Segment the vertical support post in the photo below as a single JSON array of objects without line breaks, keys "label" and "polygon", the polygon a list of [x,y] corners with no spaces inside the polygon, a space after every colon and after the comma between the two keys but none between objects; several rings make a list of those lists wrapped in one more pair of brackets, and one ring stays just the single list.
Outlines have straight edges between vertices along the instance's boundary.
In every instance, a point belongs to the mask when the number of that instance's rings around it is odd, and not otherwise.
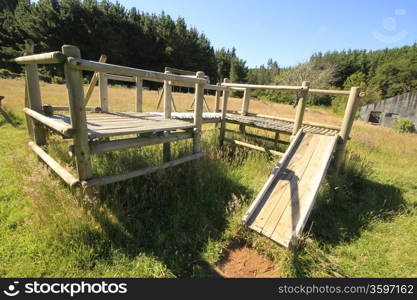
[{"label": "vertical support post", "polygon": [[[25,114],[26,122],[29,136],[31,136],[33,140],[34,138],[34,125],[32,120],[29,116]],[[24,55],[28,55],[33,54],[34,50],[34,42],[31,40],[25,40],[25,51]],[[30,104],[29,100],[27,79],[25,76],[25,107],[30,108]]]},{"label": "vertical support post", "polygon": [[241,114],[242,116],[246,116],[248,114],[249,106],[250,97],[251,91],[249,88],[245,88],[244,91],[244,93],[242,101],[242,107]]},{"label": "vertical support post", "polygon": [[109,111],[108,96],[108,77],[107,79],[106,73],[101,72],[98,74],[99,80],[99,93],[100,105],[101,109],[103,112],[107,112]]},{"label": "vertical support post", "polygon": [[[163,90],[164,110],[164,118],[171,118],[171,110],[172,86],[170,85],[168,80],[164,80]],[[171,74],[171,72],[167,71],[165,71],[165,74]]]},{"label": "vertical support post", "polygon": [[302,88],[301,93],[296,110],[296,115],[295,117],[293,129],[291,139],[295,136],[301,127],[302,125],[307,99],[309,88],[310,83],[308,81],[304,81],[302,84]]},{"label": "vertical support post", "polygon": [[142,95],[143,87],[143,81],[140,77],[136,77],[136,112],[143,112],[143,93]]},{"label": "vertical support post", "polygon": [[[220,110],[220,99],[221,91],[217,90],[216,90],[215,94],[214,111],[215,112],[219,112]],[[217,86],[220,86],[220,83],[217,83]]]},{"label": "vertical support post", "polygon": [[[227,107],[229,94],[229,90],[227,89],[226,88],[223,92],[222,111],[221,122],[219,138],[219,142],[220,146],[222,146],[224,142],[225,133],[226,127],[226,121]],[[225,78],[223,83],[227,83],[229,79]]]},{"label": "vertical support post", "polygon": [[[70,63],[65,63],[64,68],[66,83],[68,91],[71,120],[72,127],[75,131],[74,140],[74,152],[78,175],[80,181],[86,180],[92,177],[92,171],[88,138],[88,133],[85,108],[84,103],[84,94],[82,82],[82,75],[81,71],[71,68]],[[62,48],[62,53],[67,56],[78,58],[81,57],[79,48],[71,45],[64,45]]]},{"label": "vertical support post", "polygon": [[[38,69],[36,64],[29,64],[25,66],[27,98],[27,103],[24,103],[30,108],[35,111],[42,113],[42,104],[39,81]],[[33,120],[29,120],[30,125],[29,125],[28,129],[33,132],[33,136],[35,141],[38,146],[42,146],[46,144],[46,131],[39,122]],[[32,54],[34,49],[33,41],[28,40],[26,43],[26,54]]]},{"label": "vertical support post", "polygon": [[[164,118],[167,119],[171,118],[171,101],[172,95],[171,97],[172,91],[172,86],[170,85],[168,80],[164,80],[163,91],[163,101],[164,108],[163,110],[164,114]],[[171,156],[171,151],[170,144],[168,141],[167,143],[163,143],[163,161],[166,162],[170,160]],[[165,74],[171,74],[171,72],[165,70]]]},{"label": "vertical support post", "polygon": [[[93,92],[95,86],[98,80],[98,72],[94,72],[94,73],[91,79],[87,92],[85,96],[85,106],[87,106]],[[106,55],[102,54],[99,59],[99,62],[104,63],[105,63],[107,59]]]},{"label": "vertical support post", "polygon": [[[203,83],[199,83],[195,84],[195,94],[194,117],[194,123],[195,129],[194,127],[193,144],[193,153],[197,153],[201,151],[201,140],[202,118],[203,110],[204,92],[204,88],[205,84]],[[197,79],[198,78],[205,78],[205,76],[204,72],[200,71],[199,70],[196,74]]]},{"label": "vertical support post", "polygon": [[361,89],[360,87],[352,87],[349,96],[345,111],[344,117],[342,123],[341,129],[339,133],[339,138],[336,150],[335,157],[335,162],[336,172],[338,172],[342,163],[344,159],[347,141],[348,141],[357,109],[359,105],[359,101]]}]

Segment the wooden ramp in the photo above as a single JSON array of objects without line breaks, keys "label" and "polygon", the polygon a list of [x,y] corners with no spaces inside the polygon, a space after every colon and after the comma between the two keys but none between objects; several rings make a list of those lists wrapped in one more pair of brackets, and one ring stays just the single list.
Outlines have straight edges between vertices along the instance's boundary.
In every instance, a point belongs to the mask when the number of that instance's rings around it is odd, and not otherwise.
[{"label": "wooden ramp", "polygon": [[297,236],[302,232],[315,201],[319,188],[328,168],[334,150],[336,145],[337,135],[326,135],[300,131],[269,178],[264,186],[244,217],[244,222],[252,229],[268,237],[282,245],[287,247],[296,240]]}]

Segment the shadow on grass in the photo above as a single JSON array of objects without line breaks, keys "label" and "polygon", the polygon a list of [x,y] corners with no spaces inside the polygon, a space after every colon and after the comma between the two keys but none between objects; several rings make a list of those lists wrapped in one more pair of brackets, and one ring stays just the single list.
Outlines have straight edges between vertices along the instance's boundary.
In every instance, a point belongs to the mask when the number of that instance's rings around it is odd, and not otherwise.
[{"label": "shadow on grass", "polygon": [[0,127],[6,124],[10,124],[14,127],[16,127],[22,124],[22,119],[12,112],[6,111],[2,108],[0,106]]},{"label": "shadow on grass", "polygon": [[[235,198],[245,198],[248,192],[246,188],[233,182],[227,177],[225,165],[206,157],[205,158],[152,174],[127,181],[109,185],[101,188],[99,200],[91,209],[94,216],[101,224],[113,246],[118,248],[129,256],[134,257],[143,252],[160,259],[177,277],[204,276],[213,276],[209,265],[203,261],[201,255],[205,250],[209,239],[214,240],[219,239],[227,224],[227,213]],[[117,164],[126,166],[129,162],[137,167],[144,167],[150,160],[145,154],[125,160],[118,158]],[[116,154],[112,153],[106,158],[107,162],[116,162],[110,158]]]},{"label": "shadow on grass", "polygon": [[371,180],[369,175],[373,172],[371,166],[361,158],[350,153],[340,174],[337,178],[332,172],[329,173],[305,229],[310,228],[309,236],[313,239],[314,243],[301,241],[300,245],[294,249],[290,257],[289,262],[293,275],[297,277],[309,277],[312,269],[319,265],[331,276],[344,277],[337,271],[338,267],[328,260],[325,250],[342,243],[348,243],[360,237],[361,232],[371,227],[376,220],[388,220],[406,211],[406,205],[401,190],[394,186],[380,183]]}]

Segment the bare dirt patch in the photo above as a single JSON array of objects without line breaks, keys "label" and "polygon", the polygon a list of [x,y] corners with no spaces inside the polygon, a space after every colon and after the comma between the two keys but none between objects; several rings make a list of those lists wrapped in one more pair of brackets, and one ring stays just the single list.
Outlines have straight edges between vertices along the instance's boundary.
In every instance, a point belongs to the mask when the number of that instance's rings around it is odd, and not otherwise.
[{"label": "bare dirt patch", "polygon": [[219,264],[215,268],[216,272],[223,277],[230,278],[270,278],[277,277],[278,270],[277,270],[276,265],[272,260],[267,257],[262,255],[253,249],[245,246],[238,246],[228,249],[225,256]]}]

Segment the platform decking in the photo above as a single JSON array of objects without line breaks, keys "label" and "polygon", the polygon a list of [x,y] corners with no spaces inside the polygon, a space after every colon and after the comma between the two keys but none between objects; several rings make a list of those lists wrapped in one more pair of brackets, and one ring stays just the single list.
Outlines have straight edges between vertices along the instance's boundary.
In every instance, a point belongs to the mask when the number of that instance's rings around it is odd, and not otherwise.
[{"label": "platform decking", "polygon": [[277,166],[245,216],[244,221],[250,228],[268,237],[282,245],[288,247],[302,231],[312,208],[322,181],[325,175],[334,150],[336,145],[337,136],[300,132]]},{"label": "platform decking", "polygon": [[[226,121],[230,123],[242,124],[258,128],[263,129],[281,132],[287,133],[291,134],[293,130],[294,125],[294,121],[274,120],[253,116],[245,116],[234,114],[226,114]],[[301,128],[306,132],[328,135],[336,135],[339,130],[326,128],[312,125],[302,124]]]},{"label": "platform decking", "polygon": [[[87,119],[88,136],[90,139],[107,137],[127,135],[143,133],[154,133],[173,130],[181,130],[193,128],[195,126],[189,122],[175,119],[166,119],[162,116],[154,115],[146,113],[130,112],[118,112],[116,113],[92,113],[86,115]],[[63,124],[68,125],[71,123],[69,115],[55,114],[48,118],[50,118]]]}]

